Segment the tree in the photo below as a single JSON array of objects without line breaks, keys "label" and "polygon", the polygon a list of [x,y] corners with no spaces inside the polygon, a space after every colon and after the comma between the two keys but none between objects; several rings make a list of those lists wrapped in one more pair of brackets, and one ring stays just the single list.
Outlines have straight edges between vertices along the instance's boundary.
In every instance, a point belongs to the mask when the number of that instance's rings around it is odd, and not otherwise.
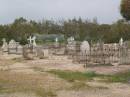
[{"label": "tree", "polygon": [[121,5],[120,10],[121,14],[126,20],[130,20],[130,0],[122,0],[121,3],[120,7]]}]

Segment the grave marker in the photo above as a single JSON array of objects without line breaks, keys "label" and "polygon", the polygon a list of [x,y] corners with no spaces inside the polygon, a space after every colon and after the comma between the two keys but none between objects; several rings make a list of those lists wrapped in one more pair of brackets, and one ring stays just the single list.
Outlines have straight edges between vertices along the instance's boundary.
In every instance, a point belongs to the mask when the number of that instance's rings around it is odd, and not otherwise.
[{"label": "grave marker", "polygon": [[2,41],[3,41],[2,50],[4,52],[8,52],[8,45],[5,38],[3,38]]}]

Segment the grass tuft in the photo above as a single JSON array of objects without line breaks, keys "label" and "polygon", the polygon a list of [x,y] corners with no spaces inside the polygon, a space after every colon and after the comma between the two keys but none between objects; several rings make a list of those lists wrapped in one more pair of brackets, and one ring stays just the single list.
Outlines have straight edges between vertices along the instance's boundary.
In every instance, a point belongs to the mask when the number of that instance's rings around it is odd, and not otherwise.
[{"label": "grass tuft", "polygon": [[85,72],[87,73],[78,72],[66,71],[56,70],[52,70],[47,72],[60,76],[59,77],[64,79],[70,82],[73,82],[77,80],[79,81],[92,80],[95,76],[96,78],[97,74],[93,72]]},{"label": "grass tuft", "polygon": [[102,80],[100,81],[109,82],[119,82],[126,83],[130,81],[130,71],[123,73],[121,73],[110,75],[97,74],[94,72],[85,72],[87,73],[82,72],[78,72],[66,71],[56,70],[52,70],[47,72],[54,74],[59,76],[58,77],[62,78],[70,82],[74,82],[78,80],[79,81],[87,81],[88,80],[89,81],[94,79],[92,78],[98,78]]}]

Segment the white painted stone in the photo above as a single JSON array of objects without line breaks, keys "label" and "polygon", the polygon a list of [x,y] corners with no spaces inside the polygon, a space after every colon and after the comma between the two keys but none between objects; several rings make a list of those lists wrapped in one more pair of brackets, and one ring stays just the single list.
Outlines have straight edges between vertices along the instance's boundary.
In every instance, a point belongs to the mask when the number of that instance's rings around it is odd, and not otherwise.
[{"label": "white painted stone", "polygon": [[90,50],[90,46],[88,42],[89,41],[83,41],[80,46],[80,50],[82,54],[89,54]]},{"label": "white painted stone", "polygon": [[47,58],[49,57],[49,50],[48,49],[44,49],[43,51],[44,53],[44,57]]},{"label": "white painted stone", "polygon": [[2,50],[3,52],[7,52],[8,50],[8,45],[5,38],[3,38],[2,42],[3,40]]},{"label": "white painted stone", "polygon": [[33,46],[37,46],[36,41],[36,36],[33,36],[32,40],[33,42]]},{"label": "white painted stone", "polygon": [[119,42],[120,46],[123,46],[123,38],[121,38]]},{"label": "white painted stone", "polygon": [[22,54],[23,52],[23,47],[19,44],[17,47],[17,54]]},{"label": "white painted stone", "polygon": [[76,40],[75,42],[74,37],[71,37],[67,39],[68,44],[67,45],[67,49],[70,50],[75,50],[76,48]]}]

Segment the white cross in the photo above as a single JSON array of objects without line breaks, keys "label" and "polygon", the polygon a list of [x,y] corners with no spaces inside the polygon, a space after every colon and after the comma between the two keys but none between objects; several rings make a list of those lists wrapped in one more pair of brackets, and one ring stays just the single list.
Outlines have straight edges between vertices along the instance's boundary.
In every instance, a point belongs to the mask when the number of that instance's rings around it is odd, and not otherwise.
[{"label": "white cross", "polygon": [[27,40],[29,41],[29,44],[32,44],[33,39],[32,39],[31,35]]}]

